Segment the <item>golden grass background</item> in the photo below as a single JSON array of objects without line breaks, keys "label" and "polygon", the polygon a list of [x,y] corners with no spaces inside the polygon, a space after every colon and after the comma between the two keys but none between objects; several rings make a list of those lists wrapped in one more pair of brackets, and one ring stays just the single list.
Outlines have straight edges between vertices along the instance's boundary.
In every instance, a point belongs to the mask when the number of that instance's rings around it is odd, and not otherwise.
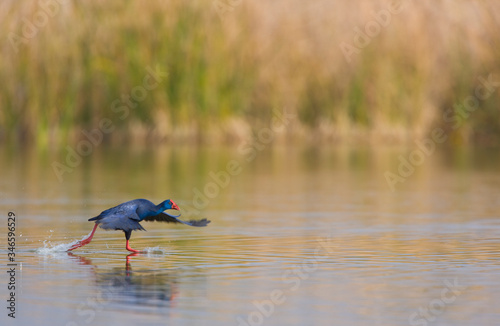
[{"label": "golden grass background", "polygon": [[[388,8],[391,1],[272,0],[210,1],[192,0],[146,1],[2,1],[0,5],[0,33],[2,41],[0,68],[0,143],[32,143],[42,147],[73,143],[84,137],[81,131],[96,129],[103,117],[111,120],[116,129],[104,137],[109,143],[191,142],[214,143],[242,141],[269,124],[273,110],[287,111],[296,117],[277,138],[294,142],[337,142],[368,141],[376,144],[412,142],[426,137],[433,128],[442,127],[451,135],[452,143],[497,144],[500,140],[500,97],[498,89],[465,120],[463,126],[455,130],[442,117],[443,113],[473,94],[481,76],[500,81],[500,2],[492,0],[476,1],[402,1],[401,13],[391,15],[390,23],[348,62],[339,47],[342,42],[353,44],[356,28],[363,30],[374,14]],[[110,108],[112,103],[142,83],[148,66],[160,68],[168,74],[124,119]],[[26,24],[33,23],[45,13],[47,22],[40,21],[35,35],[14,46],[12,40],[25,34]]]}]

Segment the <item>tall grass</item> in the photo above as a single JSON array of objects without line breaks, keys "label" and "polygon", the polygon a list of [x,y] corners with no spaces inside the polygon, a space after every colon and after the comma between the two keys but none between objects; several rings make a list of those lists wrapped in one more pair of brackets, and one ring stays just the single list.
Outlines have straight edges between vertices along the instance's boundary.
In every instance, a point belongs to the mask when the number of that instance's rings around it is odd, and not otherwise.
[{"label": "tall grass", "polygon": [[[478,77],[493,74],[495,80],[500,80],[500,2],[492,0],[458,2],[438,1],[426,2],[406,1],[400,13],[391,15],[391,22],[348,62],[340,49],[341,42],[353,44],[356,26],[363,30],[375,13],[388,8],[388,1],[352,2],[348,1],[250,0],[233,3],[232,10],[220,15],[210,0],[130,1],[65,1],[60,4],[54,0],[46,23],[16,51],[11,41],[12,35],[23,36],[27,21],[33,22],[37,14],[45,12],[38,1],[3,1],[0,5],[0,33],[2,41],[0,67],[0,142],[33,142],[41,146],[78,141],[82,136],[81,130],[96,129],[103,118],[110,119],[116,129],[105,137],[110,142],[191,141],[214,142],[238,140],[269,124],[273,109],[286,110],[297,117],[284,134],[293,139],[328,140],[412,141],[426,136],[436,125],[444,128],[459,142],[466,141],[495,143],[500,140],[499,90],[479,104],[479,108],[466,119],[463,127],[453,130],[443,118],[443,113],[472,94],[479,83]],[[124,119],[112,109],[112,103],[142,84],[148,68],[157,66],[168,74]]]}]

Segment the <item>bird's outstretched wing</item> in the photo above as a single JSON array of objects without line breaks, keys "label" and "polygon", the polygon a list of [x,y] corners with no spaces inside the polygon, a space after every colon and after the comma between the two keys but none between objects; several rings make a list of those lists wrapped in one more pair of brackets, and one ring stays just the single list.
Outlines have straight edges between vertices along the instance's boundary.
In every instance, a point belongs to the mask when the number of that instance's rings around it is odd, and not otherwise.
[{"label": "bird's outstretched wing", "polygon": [[180,223],[191,226],[198,227],[203,227],[209,224],[211,222],[205,218],[200,220],[197,220],[183,221],[179,219],[180,215],[171,215],[167,213],[161,213],[157,215],[144,218],[144,221],[157,221],[171,223]]}]

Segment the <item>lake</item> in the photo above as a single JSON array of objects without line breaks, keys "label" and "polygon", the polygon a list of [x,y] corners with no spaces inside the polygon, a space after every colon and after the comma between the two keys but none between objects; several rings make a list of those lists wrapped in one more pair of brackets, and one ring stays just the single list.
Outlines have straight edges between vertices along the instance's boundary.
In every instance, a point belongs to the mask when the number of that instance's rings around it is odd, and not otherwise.
[{"label": "lake", "polygon": [[[264,146],[245,151],[227,146],[136,148],[108,148],[102,145],[83,157],[67,157],[68,150],[57,152],[2,148],[0,159],[0,213],[3,217],[0,240],[0,291],[4,306],[0,315],[1,325],[354,325],[498,325],[500,318],[500,156],[497,149],[439,149],[429,154],[416,153],[415,148],[325,145],[317,148],[304,146]],[[135,198],[146,198],[158,203],[169,197],[180,206],[183,219],[208,218],[212,222],[205,228],[142,221],[146,231],[132,232],[132,248],[146,250],[145,254],[127,255],[123,232],[98,229],[91,243],[70,253],[64,248],[91,232],[93,224],[87,220],[108,208]],[[15,249],[8,250],[8,212],[15,214]],[[8,316],[10,301],[15,300],[15,319]],[[16,290],[7,290],[11,281]]]}]

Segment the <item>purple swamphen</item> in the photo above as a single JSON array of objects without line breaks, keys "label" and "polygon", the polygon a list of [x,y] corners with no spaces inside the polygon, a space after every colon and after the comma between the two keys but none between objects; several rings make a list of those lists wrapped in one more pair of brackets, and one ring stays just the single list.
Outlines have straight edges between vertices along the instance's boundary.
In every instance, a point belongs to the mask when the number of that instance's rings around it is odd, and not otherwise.
[{"label": "purple swamphen", "polygon": [[106,230],[120,230],[124,231],[126,239],[126,249],[132,252],[141,252],[132,248],[128,245],[132,230],[146,230],[138,223],[142,221],[157,221],[171,223],[182,223],[190,226],[203,227],[211,222],[207,219],[184,221],[178,219],[179,215],[175,216],[163,212],[169,209],[179,210],[179,207],[171,200],[166,200],[157,205],[146,199],[136,199],[118,205],[102,212],[97,216],[89,219],[89,221],[95,221],[95,225],[90,235],[86,238],[73,245],[68,251],[84,246],[90,242],[98,226]]}]

